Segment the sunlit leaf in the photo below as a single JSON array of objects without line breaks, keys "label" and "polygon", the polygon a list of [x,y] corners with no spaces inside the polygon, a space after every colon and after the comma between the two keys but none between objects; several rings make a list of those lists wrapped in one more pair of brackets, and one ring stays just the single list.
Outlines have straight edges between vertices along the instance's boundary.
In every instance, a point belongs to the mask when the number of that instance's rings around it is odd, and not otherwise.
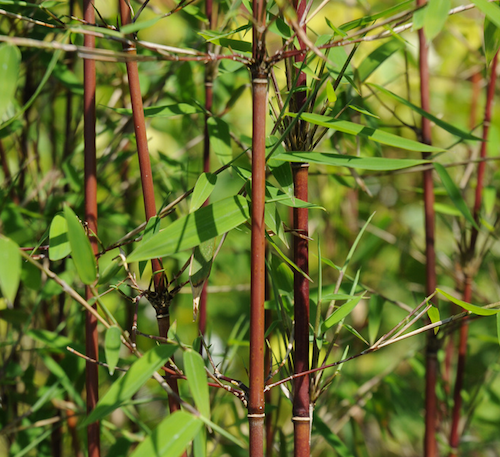
[{"label": "sunlit leaf", "polygon": [[[338,120],[331,117],[312,113],[302,113],[301,117],[304,121],[351,135],[358,135],[379,143],[395,147],[412,151],[425,152],[441,152],[443,149],[424,144],[377,129],[364,125],[342,120]],[[291,117],[296,117],[295,113],[286,113]]]},{"label": "sunlit leaf", "polygon": [[317,163],[315,164],[327,165],[357,169],[365,170],[388,171],[403,169],[428,163],[429,161],[417,159],[393,159],[377,157],[362,157],[338,154],[327,152],[295,152],[295,151],[274,156],[272,159],[290,162]]},{"label": "sunlit leaf", "polygon": [[211,271],[216,245],[216,238],[212,239],[202,243],[194,248],[193,253],[191,257],[189,271],[189,280],[191,287],[193,298],[193,320],[196,320],[198,312],[200,299],[205,282],[207,281]]},{"label": "sunlit leaf", "polygon": [[105,339],[105,344],[104,346],[105,350],[106,362],[108,366],[109,374],[113,375],[119,359],[119,354],[121,346],[121,333],[120,329],[116,326],[111,326],[106,330]]},{"label": "sunlit leaf", "polygon": [[[142,237],[141,244],[145,243],[152,238],[152,236],[158,233],[160,228],[160,218],[155,215],[148,220]],[[139,276],[142,277],[148,262],[146,261],[140,261],[138,266],[139,268]]]},{"label": "sunlit leaf", "polygon": [[497,190],[495,186],[485,186],[483,189],[483,202],[485,213],[490,216],[493,212],[497,198]]},{"label": "sunlit leaf", "polygon": [[323,324],[323,329],[324,331],[330,328],[339,322],[351,313],[351,312],[364,297],[365,292],[360,296],[359,296],[354,299],[348,301],[335,311],[327,318]]},{"label": "sunlit leaf", "polygon": [[[431,306],[427,312],[428,315],[431,322],[431,323],[435,323],[440,321],[440,315],[439,310],[436,306]],[[434,333],[437,334],[439,330],[439,327],[435,327],[437,328],[434,328]]]},{"label": "sunlit leaf", "polygon": [[466,302],[456,298],[449,294],[438,288],[435,290],[447,298],[452,302],[461,307],[465,310],[477,315],[485,316],[489,316],[494,315],[500,313],[500,309],[492,309],[480,307]]},{"label": "sunlit leaf", "polygon": [[198,417],[181,410],[175,412],[163,420],[153,431],[134,451],[130,457],[142,457],[146,456],[157,457],[179,457],[197,434],[203,425]]},{"label": "sunlit leaf", "polygon": [[13,302],[16,296],[21,276],[21,257],[18,246],[15,242],[8,238],[0,236],[0,288],[4,297],[10,302]]},{"label": "sunlit leaf", "polygon": [[71,250],[68,237],[68,225],[65,217],[61,214],[56,214],[51,222],[49,236],[49,259],[53,261],[62,259],[70,254]]},{"label": "sunlit leaf", "polygon": [[195,185],[191,199],[190,212],[194,211],[201,207],[208,198],[212,192],[217,182],[217,175],[210,173],[202,173],[199,177]]},{"label": "sunlit leaf", "polygon": [[487,0],[471,0],[486,16],[492,23],[496,25],[496,27],[500,28],[500,8],[497,4],[490,2]]},{"label": "sunlit leaf", "polygon": [[73,211],[69,206],[64,206],[64,213],[68,227],[68,238],[71,249],[71,254],[79,276],[84,284],[91,284],[95,281],[97,272],[96,267],[96,260],[89,240],[80,222]]},{"label": "sunlit leaf", "polygon": [[199,353],[192,350],[186,350],[183,355],[184,367],[188,383],[193,399],[198,410],[204,417],[209,418],[210,416],[210,408],[209,393],[207,381],[207,377],[203,360]]},{"label": "sunlit leaf", "polygon": [[152,348],[136,361],[132,365],[123,377],[114,382],[110,388],[106,393],[99,401],[95,408],[85,420],[83,426],[99,420],[106,416],[126,402],[130,400],[143,384],[174,354],[177,346],[169,344],[162,344]]},{"label": "sunlit leaf", "polygon": [[177,220],[165,229],[156,234],[149,240],[142,244],[127,257],[128,262],[164,257],[180,251],[190,249],[237,227],[246,221],[249,217],[249,210],[247,200],[240,196],[234,196],[203,207]]},{"label": "sunlit leaf", "polygon": [[491,63],[495,55],[498,51],[500,47],[500,28],[498,27],[491,21],[486,16],[484,24],[484,41],[485,55],[488,63]]},{"label": "sunlit leaf", "polygon": [[451,0],[428,0],[428,4],[424,20],[424,33],[428,42],[431,42],[441,31],[446,23],[451,5]]},{"label": "sunlit leaf", "polygon": [[[145,117],[171,117],[181,115],[188,115],[202,112],[201,111],[200,108],[196,106],[184,103],[177,103],[179,104],[156,106],[148,107],[144,108],[144,113]],[[132,116],[132,110],[123,108],[117,108],[107,107],[122,115],[128,116]]]}]

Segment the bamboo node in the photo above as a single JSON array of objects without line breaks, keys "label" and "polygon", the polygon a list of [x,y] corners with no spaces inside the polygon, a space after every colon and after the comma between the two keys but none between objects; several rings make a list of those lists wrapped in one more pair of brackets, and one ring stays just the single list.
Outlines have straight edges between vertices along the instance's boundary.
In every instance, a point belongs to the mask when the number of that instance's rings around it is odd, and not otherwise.
[{"label": "bamboo node", "polygon": [[251,418],[265,418],[265,413],[257,413],[255,414],[249,414],[246,416],[250,419]]},{"label": "bamboo node", "polygon": [[264,78],[254,78],[253,80],[252,78],[252,83],[259,84],[266,84],[267,86],[268,80]]},{"label": "bamboo node", "polygon": [[292,422],[310,422],[311,420],[309,416],[305,417],[297,416],[293,417],[292,418]]}]

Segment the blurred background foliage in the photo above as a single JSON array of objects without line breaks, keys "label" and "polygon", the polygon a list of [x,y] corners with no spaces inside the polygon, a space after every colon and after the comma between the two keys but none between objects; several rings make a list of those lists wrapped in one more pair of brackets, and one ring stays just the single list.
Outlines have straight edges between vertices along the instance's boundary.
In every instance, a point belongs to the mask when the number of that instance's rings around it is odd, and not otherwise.
[{"label": "blurred background foliage", "polygon": [[[313,164],[310,169],[310,201],[326,208],[310,210],[312,300],[317,299],[319,241],[322,258],[341,266],[365,221],[375,212],[347,270],[348,278],[340,291],[349,294],[355,272],[360,271],[359,281],[380,301],[376,318],[369,313],[369,298],[362,300],[345,322],[370,341],[368,319],[380,320],[379,337],[407,315],[391,301],[400,301],[413,308],[423,300],[425,279],[424,232],[421,173],[412,169],[395,172],[360,171],[363,186],[344,168]],[[84,362],[66,351],[66,344],[83,352],[83,312],[54,282],[23,262],[22,283],[12,306],[0,298],[1,369],[0,455],[53,455],[60,441],[63,456],[84,449],[84,432],[70,424],[83,410]],[[66,201],[80,216],[83,212],[82,60],[71,53],[63,54],[33,104],[15,121],[0,130],[2,148],[1,233],[25,248],[43,244],[50,222]],[[313,456],[422,456],[425,334],[348,363],[316,405],[312,442]],[[144,107],[184,103],[194,107],[194,115],[149,118],[148,134],[158,208],[192,188],[202,170],[204,66],[198,62],[139,62]],[[99,238],[106,247],[144,221],[139,172],[131,120],[115,110],[130,107],[125,64],[97,61],[97,122]],[[488,72],[483,47],[483,15],[474,9],[451,16],[430,47],[431,103],[434,116],[480,136]],[[249,230],[244,226],[229,233],[209,279],[208,334],[212,355],[225,375],[248,382]],[[494,318],[472,319],[464,392],[465,426],[462,456],[499,456],[500,393],[498,340]],[[248,71],[241,63],[222,60],[214,84],[214,113],[230,126],[233,158],[249,148],[251,132],[251,96]],[[121,455],[167,414],[165,399],[159,387],[150,381],[137,394],[136,403],[118,410],[102,423],[103,455]],[[415,131],[400,124],[421,125],[417,113],[383,94],[374,95],[365,83],[355,88],[344,79],[336,92],[339,109],[350,103],[374,116],[347,107],[341,118],[374,126],[416,140]],[[462,288],[456,239],[470,231],[436,177],[438,285],[458,296]],[[418,106],[417,34],[409,30],[400,35],[401,48],[378,67],[365,82],[382,85]],[[204,50],[202,2],[139,31],[137,38],[155,43]],[[326,18],[337,26],[396,5],[398,1],[331,1],[309,24],[309,37],[313,42],[323,35],[333,35]],[[433,126],[433,144],[447,150],[436,159],[452,166],[447,169],[471,207],[476,175],[463,179],[471,153],[478,150],[478,142],[456,142],[456,137]],[[34,95],[53,56],[52,51],[21,46],[22,58],[15,97],[1,121],[5,122]],[[317,150],[368,156],[420,158],[419,153],[392,148],[349,135],[327,134]],[[473,303],[484,305],[499,300],[500,246],[496,237],[476,275]],[[245,408],[220,388],[213,391],[213,420],[245,440],[247,429]],[[192,298],[186,286],[173,302],[172,318],[179,339],[189,345],[198,335],[197,323],[192,323]],[[290,455],[292,447],[291,403],[275,388],[269,410],[274,412],[281,455]],[[61,32],[2,16],[0,24],[1,34],[50,41]],[[440,403],[440,449],[446,454],[451,405],[450,381],[442,371],[437,390]],[[220,26],[225,32],[247,24],[244,5],[220,0],[217,4]],[[133,305],[116,292],[105,295],[102,300],[124,328],[131,328]],[[244,182],[231,168],[220,174],[211,202],[236,193]],[[366,343],[344,330],[329,361],[338,360],[348,344],[350,356],[367,348]],[[50,263],[50,269],[78,290],[82,290],[71,258]],[[488,161],[486,183],[494,193],[489,222],[498,217],[497,192],[500,180],[498,161]],[[270,262],[283,287],[282,296],[291,302],[291,273],[275,253]],[[152,335],[157,331],[154,311],[144,299],[139,306],[139,330]],[[385,40],[362,42],[349,65],[354,72]],[[500,105],[496,103],[490,128],[489,155],[497,155],[500,138]],[[96,0],[99,23],[118,24],[116,4]],[[174,1],[152,1],[139,20],[146,21],[173,9]],[[13,1],[8,11],[50,22],[45,11]],[[228,442],[214,438],[211,455],[247,455]],[[322,264],[323,294],[333,290],[339,271]],[[191,254],[183,252],[164,260],[169,277],[173,275]],[[278,359],[285,351],[283,338],[278,328],[268,340]],[[188,197],[162,223],[162,227],[190,210]],[[58,18],[68,14],[68,2],[50,2],[49,9]],[[120,375],[98,369],[103,391]],[[279,36],[269,32],[267,44],[271,54],[283,44]],[[291,226],[289,209],[281,205],[280,214],[287,227]],[[97,47],[118,50],[117,44],[100,38]],[[147,289],[151,272],[149,263],[139,285]],[[276,67],[278,81],[285,92],[282,61]],[[448,302],[440,302],[442,318],[452,313]],[[231,38],[251,42],[250,29]],[[353,46],[331,50],[337,57],[350,52]],[[117,254],[112,252],[100,259],[100,268]],[[143,338],[139,342],[144,351],[155,343]],[[135,294],[124,283],[119,288],[128,296]],[[237,164],[247,168],[250,160],[244,155]],[[340,438],[329,438],[322,423]],[[125,277],[122,270],[111,283],[116,284]],[[81,5],[75,4],[74,16],[81,17]],[[214,154],[211,169],[222,166]],[[81,43],[81,35],[72,33],[71,41]],[[181,383],[181,395],[189,396],[188,388]],[[131,357],[122,350],[122,365]],[[444,362],[444,345],[437,356]],[[441,330],[455,336],[453,327]],[[274,127],[269,116],[268,133]],[[275,241],[287,253],[287,245]]]}]

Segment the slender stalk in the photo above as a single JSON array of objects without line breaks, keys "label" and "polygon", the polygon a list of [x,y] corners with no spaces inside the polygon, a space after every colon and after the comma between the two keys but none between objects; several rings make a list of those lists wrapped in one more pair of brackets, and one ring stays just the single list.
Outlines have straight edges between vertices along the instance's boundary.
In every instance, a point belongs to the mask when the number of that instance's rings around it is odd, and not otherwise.
[{"label": "slender stalk", "polygon": [[[84,176],[85,198],[85,219],[88,225],[89,237],[94,254],[98,253],[98,246],[96,237],[90,234],[97,234],[97,189],[96,166],[96,135],[95,131],[96,121],[96,108],[95,104],[96,78],[95,61],[90,59],[84,59]],[[86,380],[87,410],[88,414],[94,409],[98,401],[98,372],[97,365],[86,362]],[[86,310],[85,332],[86,336],[86,354],[91,358],[98,359],[97,317]],[[99,422],[95,422],[87,426],[88,452],[89,457],[100,457],[100,437]],[[95,21],[94,8],[90,0],[84,0],[84,19],[93,25]],[[91,36],[84,36],[84,47],[95,48],[95,38]],[[87,300],[93,296],[89,285],[85,290],[85,295]],[[96,310],[96,303],[92,306]]]},{"label": "slender stalk", "polygon": [[249,431],[249,453],[251,457],[264,457],[264,443],[265,397],[264,393],[265,375],[265,311],[264,307],[265,299],[265,224],[264,220],[266,155],[265,145],[266,133],[266,118],[268,103],[268,74],[265,64],[265,0],[253,0],[253,12],[254,16],[253,33],[253,61],[251,70],[252,82],[252,201],[251,224],[251,287],[250,332],[250,362],[249,373],[250,377],[248,411]]},{"label": "slender stalk", "polygon": [[[203,171],[206,173],[210,172],[210,140],[208,128],[208,121],[210,117],[209,113],[212,111],[213,97],[213,82],[215,75],[215,66],[213,62],[210,62],[205,65],[205,106],[206,112],[205,116],[204,135]],[[208,281],[206,281],[203,287],[200,299],[199,316],[199,330],[202,335],[204,335],[206,331],[207,311],[207,293]],[[213,22],[212,18],[213,12],[213,0],[206,0],[206,13],[208,20],[208,27],[211,31]],[[213,50],[213,44],[209,42],[207,45],[207,53],[211,53]],[[204,206],[209,204],[209,200],[207,199],[204,204]],[[202,351],[202,346],[199,350]]]},{"label": "slender stalk", "polygon": [[[426,373],[425,396],[425,422],[424,457],[437,457],[437,449],[436,434],[437,428],[437,411],[436,384],[438,369],[437,353],[438,349],[438,341],[436,335],[429,331],[426,350]],[[423,171],[423,180],[425,224],[426,266],[426,295],[428,296],[434,292],[437,284],[435,266],[435,223],[434,200],[434,188],[432,174],[432,169]],[[428,56],[428,47],[423,29],[419,29],[418,33],[419,41],[419,62],[421,108],[430,113],[430,102]],[[425,144],[432,144],[430,120],[422,116],[421,141]],[[417,7],[423,6],[427,0],[417,0]],[[427,159],[431,154],[422,152],[423,159]]]},{"label": "slender stalk", "polygon": [[[309,281],[301,273],[294,271],[294,304],[295,338],[294,369],[296,374],[309,370]],[[294,438],[294,457],[308,457],[310,453],[310,387],[309,376],[302,376],[295,379],[294,384],[293,410]],[[308,275],[309,269],[308,244],[308,208],[293,208],[293,226],[296,233],[293,238],[294,262]],[[308,163],[298,164],[293,163],[292,167],[294,182],[294,195],[304,201],[308,201]],[[301,150],[307,141],[306,135],[307,123],[299,121],[296,127],[296,143]],[[305,22],[306,0],[294,0],[294,6],[296,10],[299,23]],[[296,111],[300,111],[305,105],[307,98],[307,92],[303,90],[295,93],[294,99]],[[297,81],[297,87],[307,87],[307,81],[305,73],[298,70]],[[301,37],[297,37],[301,49],[306,48],[306,44]],[[295,57],[295,62],[302,62],[306,56],[303,54]],[[305,24],[302,31],[306,32]]]},{"label": "slender stalk", "polygon": [[[464,319],[461,323],[459,337],[457,369],[454,391],[454,402],[452,414],[452,420],[449,444],[451,449],[449,456],[454,457],[458,456],[458,447],[460,438],[459,431],[459,425],[462,400],[461,393],[464,379],[467,348],[468,330],[468,320]],[[483,160],[486,157],[488,136],[492,113],[493,101],[495,92],[496,74],[496,69],[498,58],[498,51],[492,62],[490,79],[488,84],[483,127],[483,131],[480,156]],[[482,192],[484,184],[485,162],[480,161],[478,167],[477,183],[475,193],[475,199],[473,211],[474,218],[479,224],[479,214],[482,202]],[[463,301],[470,302],[472,297],[472,287],[474,272],[469,265],[464,265],[465,276],[465,280],[463,296]],[[478,230],[472,226],[470,242],[465,262],[470,262],[474,259],[478,234]]]},{"label": "slender stalk", "polygon": [[[151,166],[147,141],[147,136],[139,78],[138,65],[136,61],[127,61],[126,65],[128,78],[137,148],[146,218],[148,220],[157,214],[156,209],[154,190]],[[158,302],[156,304],[159,335],[166,338],[170,325],[169,307],[170,303],[167,287],[167,280],[160,259],[152,259],[153,281]],[[122,25],[130,24],[131,20],[131,12],[126,0],[119,0],[120,13]],[[180,404],[173,396],[169,396],[169,408],[172,413],[180,409]],[[136,56],[136,46],[131,40],[123,49],[129,55]],[[167,376],[167,382],[173,391],[178,393],[177,379]]]}]

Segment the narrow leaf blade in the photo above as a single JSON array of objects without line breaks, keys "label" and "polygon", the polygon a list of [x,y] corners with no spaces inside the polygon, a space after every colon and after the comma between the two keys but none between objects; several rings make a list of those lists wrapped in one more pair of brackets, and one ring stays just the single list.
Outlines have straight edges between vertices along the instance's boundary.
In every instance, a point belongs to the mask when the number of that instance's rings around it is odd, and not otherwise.
[{"label": "narrow leaf blade", "polygon": [[365,293],[361,294],[363,295],[357,297],[354,299],[350,300],[343,305],[330,315],[325,321],[323,325],[323,330],[327,330],[339,322],[347,316],[357,305],[364,297]]},{"label": "narrow leaf blade", "polygon": [[142,457],[146,456],[159,457],[179,457],[197,434],[202,426],[202,422],[196,416],[180,410],[169,416],[160,423],[151,434],[136,448],[130,457]]},{"label": "narrow leaf blade", "polygon": [[201,207],[204,203],[209,197],[213,190],[217,182],[217,175],[210,173],[202,173],[199,177],[195,185],[191,199],[190,212],[193,212]]},{"label": "narrow leaf blade", "polygon": [[91,284],[95,281],[97,273],[95,257],[89,240],[81,224],[73,211],[69,206],[64,206],[64,213],[68,227],[68,237],[71,250],[71,254],[80,278],[84,284]]},{"label": "narrow leaf blade", "polygon": [[121,346],[121,333],[120,329],[116,326],[111,326],[106,330],[105,341],[105,354],[109,372],[110,375],[113,375],[119,359],[119,353]]},{"label": "narrow leaf blade", "polygon": [[0,236],[0,288],[4,297],[10,302],[13,302],[16,296],[21,276],[21,267],[22,263],[18,245],[10,239],[2,236]]},{"label": "narrow leaf blade", "polygon": [[128,262],[132,262],[160,257],[164,257],[183,250],[190,249],[233,229],[244,223],[249,217],[249,208],[246,199],[240,195],[228,198],[201,208],[175,221],[166,229],[161,231],[146,242],[137,247],[127,258]]},{"label": "narrow leaf blade", "polygon": [[68,236],[68,225],[65,217],[61,214],[56,214],[51,223],[49,234],[49,259],[53,261],[62,259],[69,255],[71,251]]},{"label": "narrow leaf blade", "polygon": [[494,315],[500,313],[500,309],[493,309],[483,308],[466,302],[456,298],[449,294],[438,288],[436,290],[451,301],[464,309],[474,314],[484,316],[489,316]]},{"label": "narrow leaf blade", "polygon": [[192,350],[186,350],[183,356],[185,370],[188,383],[196,406],[198,410],[204,417],[209,418],[210,416],[210,407],[208,386],[204,363],[200,354]]},{"label": "narrow leaf blade", "polygon": [[99,401],[95,408],[85,420],[83,426],[99,420],[109,414],[131,398],[139,389],[153,374],[157,370],[173,355],[176,349],[176,345],[162,344],[151,349],[133,364],[123,377],[114,382],[111,387]]}]

